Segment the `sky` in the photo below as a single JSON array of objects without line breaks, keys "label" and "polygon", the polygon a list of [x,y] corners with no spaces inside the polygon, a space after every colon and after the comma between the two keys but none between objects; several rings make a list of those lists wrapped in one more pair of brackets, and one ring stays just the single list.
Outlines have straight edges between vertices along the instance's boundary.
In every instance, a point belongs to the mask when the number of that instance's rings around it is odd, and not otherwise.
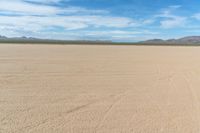
[{"label": "sky", "polygon": [[50,39],[73,40],[106,40],[120,42],[134,42],[157,38],[164,39],[178,38],[186,36],[200,35],[200,0],[0,0],[0,35],[11,37],[18,37],[23,36]]}]

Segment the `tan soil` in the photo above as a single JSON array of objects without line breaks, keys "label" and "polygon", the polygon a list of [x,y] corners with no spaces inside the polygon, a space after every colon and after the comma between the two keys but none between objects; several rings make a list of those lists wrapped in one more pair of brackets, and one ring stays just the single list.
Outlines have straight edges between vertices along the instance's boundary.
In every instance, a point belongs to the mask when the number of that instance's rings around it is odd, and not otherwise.
[{"label": "tan soil", "polygon": [[143,46],[110,46],[68,45],[64,46],[58,45],[8,45],[0,44],[0,133],[162,133],[200,133],[200,47],[157,47],[151,46],[147,47]]}]

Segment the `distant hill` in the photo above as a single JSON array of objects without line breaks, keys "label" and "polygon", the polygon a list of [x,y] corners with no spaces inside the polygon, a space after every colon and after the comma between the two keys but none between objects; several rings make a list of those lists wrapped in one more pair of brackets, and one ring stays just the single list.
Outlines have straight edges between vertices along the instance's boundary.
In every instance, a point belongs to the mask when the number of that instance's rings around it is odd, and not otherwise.
[{"label": "distant hill", "polygon": [[0,34],[0,39],[7,39],[7,37],[5,36],[1,36]]},{"label": "distant hill", "polygon": [[62,45],[69,44],[96,44],[113,45],[148,45],[150,46],[155,45],[159,45],[180,46],[200,46],[200,36],[189,36],[177,39],[170,39],[166,40],[158,39],[153,39],[145,41],[139,42],[114,42],[107,40],[60,40],[46,39],[42,39],[30,37],[24,37],[26,36],[20,37],[16,37],[8,38],[10,37],[2,36],[0,34],[0,43],[18,43],[29,44],[33,43],[42,44],[64,44]]},{"label": "distant hill", "polygon": [[9,38],[5,36],[1,36],[0,34],[0,43],[22,43],[24,44],[28,43],[26,44],[31,43],[36,43],[40,44],[39,43],[43,44],[47,43],[45,44],[111,44],[112,42],[113,41],[105,40],[93,40],[95,41],[87,40],[62,40],[46,39],[42,39],[30,37],[23,36],[21,37],[15,37]]},{"label": "distant hill", "polygon": [[200,36],[187,36],[189,37],[185,37],[178,39],[172,39],[166,40],[158,39],[154,39],[140,42],[140,43],[147,44],[153,44],[151,43],[160,44],[185,44],[185,45],[189,44],[194,45],[198,45],[196,44],[200,45]]}]

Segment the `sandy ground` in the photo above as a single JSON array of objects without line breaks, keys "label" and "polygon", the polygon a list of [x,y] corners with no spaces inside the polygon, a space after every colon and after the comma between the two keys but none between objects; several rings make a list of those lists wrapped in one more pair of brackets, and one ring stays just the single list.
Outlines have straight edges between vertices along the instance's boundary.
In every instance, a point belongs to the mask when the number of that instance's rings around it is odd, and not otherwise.
[{"label": "sandy ground", "polygon": [[151,46],[147,47],[143,46],[88,46],[30,45],[6,45],[0,44],[0,133],[162,133],[200,133],[200,47],[158,47]]}]

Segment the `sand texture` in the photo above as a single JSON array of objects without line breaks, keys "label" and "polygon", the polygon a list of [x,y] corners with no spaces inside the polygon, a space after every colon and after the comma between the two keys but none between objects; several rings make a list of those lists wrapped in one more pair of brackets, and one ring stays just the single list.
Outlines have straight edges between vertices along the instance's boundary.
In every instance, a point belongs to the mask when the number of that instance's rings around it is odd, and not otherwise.
[{"label": "sand texture", "polygon": [[111,46],[69,45],[12,45],[0,44],[0,133],[200,133],[200,47],[135,46]]}]

